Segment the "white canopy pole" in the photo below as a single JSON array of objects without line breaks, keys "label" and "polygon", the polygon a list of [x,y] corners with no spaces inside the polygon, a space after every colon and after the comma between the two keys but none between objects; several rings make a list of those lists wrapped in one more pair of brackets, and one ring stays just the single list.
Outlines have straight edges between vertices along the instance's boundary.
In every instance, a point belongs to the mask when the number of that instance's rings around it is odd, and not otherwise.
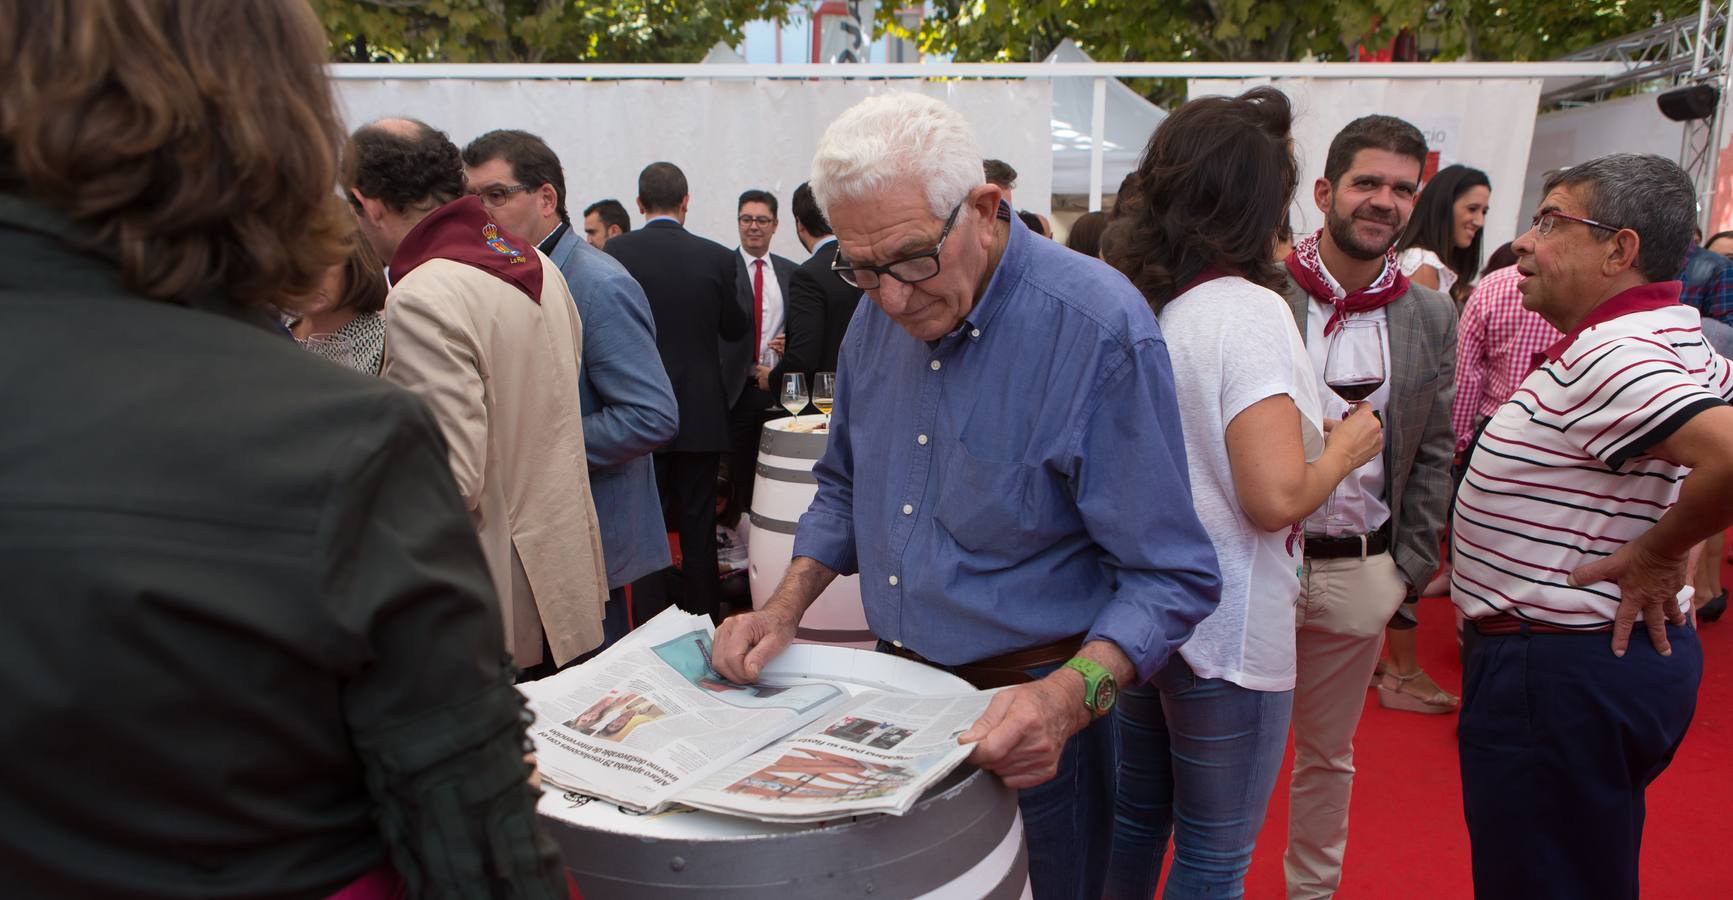
[{"label": "white canopy pole", "polygon": [[1101,211],[1103,204],[1103,183],[1104,143],[1107,81],[1105,77],[1096,77],[1093,81],[1092,116],[1091,121],[1089,211],[1094,212]]}]

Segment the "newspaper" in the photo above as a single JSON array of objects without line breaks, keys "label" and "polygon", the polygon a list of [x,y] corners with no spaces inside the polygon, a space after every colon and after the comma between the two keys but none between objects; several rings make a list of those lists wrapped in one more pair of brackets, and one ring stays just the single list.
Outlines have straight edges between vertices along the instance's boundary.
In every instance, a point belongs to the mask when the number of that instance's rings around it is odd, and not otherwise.
[{"label": "newspaper", "polygon": [[872,812],[903,813],[931,786],[962,762],[971,748],[956,742],[987,706],[992,694],[972,691],[942,698],[869,691],[853,696],[843,684],[816,678],[781,678],[743,686],[723,679],[709,663],[714,630],[708,617],[669,609],[590,662],[520,687],[537,719],[530,730],[543,780],[556,787],[596,796],[637,811],[652,813],[676,802],[713,811],[773,821],[813,821]]}]

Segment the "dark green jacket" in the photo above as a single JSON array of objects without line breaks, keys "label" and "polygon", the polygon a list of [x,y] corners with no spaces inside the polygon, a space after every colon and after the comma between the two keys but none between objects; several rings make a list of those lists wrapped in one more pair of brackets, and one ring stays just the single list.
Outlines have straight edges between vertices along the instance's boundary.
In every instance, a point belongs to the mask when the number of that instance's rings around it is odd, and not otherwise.
[{"label": "dark green jacket", "polygon": [[418,897],[552,897],[564,894],[553,846],[538,834],[522,756],[523,722],[486,566],[446,465],[445,447],[433,418],[411,394],[306,354],[265,320],[141,298],[124,289],[108,261],[73,249],[70,230],[39,209],[0,195],[0,696],[0,867],[7,897],[324,897],[390,857]]}]

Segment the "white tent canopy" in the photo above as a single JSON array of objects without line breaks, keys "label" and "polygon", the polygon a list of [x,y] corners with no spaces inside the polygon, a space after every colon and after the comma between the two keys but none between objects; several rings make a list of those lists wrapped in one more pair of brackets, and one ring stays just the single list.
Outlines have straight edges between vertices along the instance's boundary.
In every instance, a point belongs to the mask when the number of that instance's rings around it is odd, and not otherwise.
[{"label": "white tent canopy", "polygon": [[[1052,190],[1054,195],[1086,195],[1090,192],[1091,132],[1093,104],[1093,78],[1066,77],[1053,79],[1052,129]],[[1103,134],[1103,189],[1111,196],[1122,179],[1135,169],[1150,135],[1168,114],[1117,79],[1106,80],[1105,128]],[[1070,39],[1066,37],[1043,62],[1048,63],[1089,63],[1094,61]]]}]

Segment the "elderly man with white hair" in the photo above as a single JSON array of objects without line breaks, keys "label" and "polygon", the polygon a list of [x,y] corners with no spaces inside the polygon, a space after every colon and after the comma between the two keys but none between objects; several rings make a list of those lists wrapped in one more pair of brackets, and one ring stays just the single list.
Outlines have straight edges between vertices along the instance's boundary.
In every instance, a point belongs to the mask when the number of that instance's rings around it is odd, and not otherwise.
[{"label": "elderly man with white hair", "polygon": [[963,117],[934,98],[893,92],[858,103],[828,127],[814,161],[811,186],[839,241],[835,271],[874,301],[858,308],[842,345],[828,451],[815,468],[817,497],[799,523],[792,566],[762,610],[725,621],[716,641],[716,668],[727,677],[748,682],[792,640],[805,609],[838,574],[859,572],[866,614],[883,650],[949,669],[979,687],[1005,687],[962,741],[976,745],[970,759],[1019,789],[1035,897],[1100,897],[1112,824],[1116,761],[1110,712],[1117,686],[1149,678],[1216,605],[1220,580],[1212,544],[1193,511],[1169,359],[1157,324],[1136,288],[1107,265],[1034,236],[1013,216],[1000,188],[984,182],[980,151]]}]

